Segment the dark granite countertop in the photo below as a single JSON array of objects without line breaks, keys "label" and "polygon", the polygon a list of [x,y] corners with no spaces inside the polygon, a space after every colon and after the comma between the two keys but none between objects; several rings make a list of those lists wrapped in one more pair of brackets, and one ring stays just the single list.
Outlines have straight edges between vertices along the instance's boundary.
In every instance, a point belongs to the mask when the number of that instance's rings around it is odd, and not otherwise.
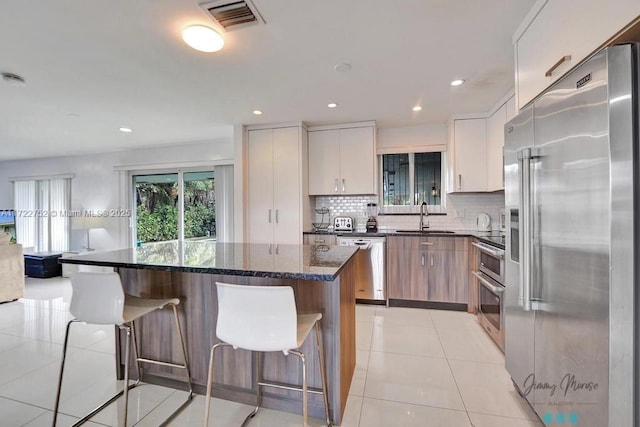
[{"label": "dark granite countertop", "polygon": [[60,263],[143,269],[147,269],[212,274],[216,274],[291,279],[330,281],[335,280],[343,268],[356,252],[358,247],[348,247],[317,245],[280,245],[229,243],[218,243],[214,241],[189,241],[181,249],[177,242],[166,242],[146,245],[142,247],[103,252],[95,252],[59,259]]},{"label": "dark granite countertop", "polygon": [[363,237],[377,237],[400,236],[426,236],[428,235],[442,237],[474,237],[505,250],[505,241],[504,232],[496,231],[484,231],[462,230],[447,232],[444,230],[431,229],[424,232],[405,230],[380,230],[377,232],[359,232],[357,231],[351,232],[308,231],[303,234],[333,235],[338,236]]}]

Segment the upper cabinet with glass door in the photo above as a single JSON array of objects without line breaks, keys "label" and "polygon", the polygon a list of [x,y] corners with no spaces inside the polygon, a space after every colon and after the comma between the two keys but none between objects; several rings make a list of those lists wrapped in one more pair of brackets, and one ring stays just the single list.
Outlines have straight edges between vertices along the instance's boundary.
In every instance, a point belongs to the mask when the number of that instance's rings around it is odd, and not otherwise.
[{"label": "upper cabinet with glass door", "polygon": [[376,163],[375,146],[376,130],[374,121],[359,123],[330,126],[313,127],[309,129],[309,195],[367,195],[376,194]]}]

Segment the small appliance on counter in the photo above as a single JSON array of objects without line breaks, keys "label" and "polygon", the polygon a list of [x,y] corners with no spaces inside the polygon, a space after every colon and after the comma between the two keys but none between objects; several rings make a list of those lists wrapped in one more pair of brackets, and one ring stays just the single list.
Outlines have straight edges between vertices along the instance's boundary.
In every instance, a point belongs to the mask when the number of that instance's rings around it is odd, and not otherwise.
[{"label": "small appliance on counter", "polygon": [[330,218],[328,217],[325,223],[325,215],[329,215],[329,209],[326,207],[320,207],[322,208],[317,208],[316,207],[315,212],[321,216],[320,222],[318,222],[312,223],[313,227],[314,227],[314,231],[327,231],[330,223]]},{"label": "small appliance on counter", "polygon": [[368,210],[368,218],[366,224],[366,231],[369,232],[377,232],[377,204],[375,203],[369,203],[367,204]]},{"label": "small appliance on counter", "polygon": [[333,230],[336,232],[351,232],[354,230],[353,223],[353,218],[346,216],[336,216],[334,219],[334,226]]},{"label": "small appliance on counter", "polygon": [[477,231],[491,231],[491,220],[490,216],[486,213],[480,213],[477,217]]}]

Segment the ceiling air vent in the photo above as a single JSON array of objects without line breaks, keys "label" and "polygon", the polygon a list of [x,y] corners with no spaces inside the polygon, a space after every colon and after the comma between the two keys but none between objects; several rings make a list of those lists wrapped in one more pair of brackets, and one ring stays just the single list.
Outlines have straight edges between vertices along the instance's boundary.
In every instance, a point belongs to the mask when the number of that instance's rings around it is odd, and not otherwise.
[{"label": "ceiling air vent", "polygon": [[261,22],[264,23],[264,20],[253,4],[250,0],[216,0],[199,4],[201,7],[211,14],[214,20],[226,30],[232,30],[244,26]]}]

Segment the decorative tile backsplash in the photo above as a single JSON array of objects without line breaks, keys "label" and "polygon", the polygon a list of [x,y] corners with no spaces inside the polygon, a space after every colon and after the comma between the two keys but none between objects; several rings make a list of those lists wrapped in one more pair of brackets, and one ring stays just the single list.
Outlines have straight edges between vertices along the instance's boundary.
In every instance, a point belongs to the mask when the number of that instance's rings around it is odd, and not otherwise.
[{"label": "decorative tile backsplash", "polygon": [[[504,210],[504,196],[502,192],[492,193],[450,194],[446,198],[446,207],[437,208],[429,207],[429,213],[436,211],[446,213],[446,215],[434,215],[428,216],[427,220],[431,229],[452,230],[476,230],[476,218],[479,213],[487,213],[491,218],[491,225],[493,230],[499,230],[499,214]],[[335,216],[350,216],[354,218],[356,230],[364,231],[368,213],[367,203],[379,203],[378,196],[316,196],[315,201],[316,208],[325,207],[329,208],[331,222]],[[378,215],[378,229],[382,231],[389,229],[417,229],[419,224],[418,206],[412,207],[414,214],[398,215]],[[394,212],[394,208],[385,208],[386,212]],[[320,221],[320,215],[316,214],[314,221]]]}]

